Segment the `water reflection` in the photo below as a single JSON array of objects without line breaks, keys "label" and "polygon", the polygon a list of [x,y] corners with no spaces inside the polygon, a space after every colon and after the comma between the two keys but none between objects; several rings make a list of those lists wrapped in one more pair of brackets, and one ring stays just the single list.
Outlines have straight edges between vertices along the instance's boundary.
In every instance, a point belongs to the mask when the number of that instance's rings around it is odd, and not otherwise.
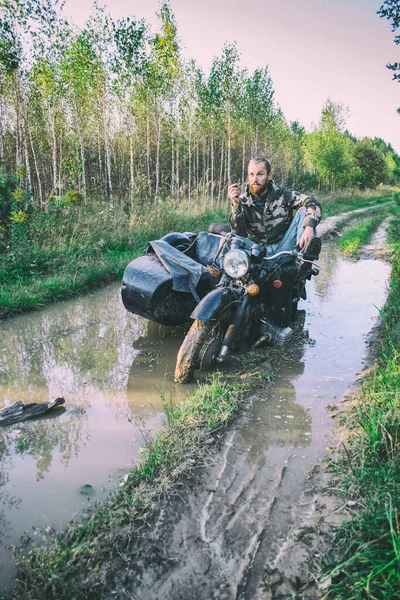
[{"label": "water reflection", "polygon": [[[45,310],[0,323],[0,408],[19,400],[25,403],[48,401],[62,395],[66,401],[65,408],[38,420],[25,422],[0,430],[0,461],[2,467],[0,481],[0,528],[7,543],[16,543],[24,530],[30,530],[32,526],[62,526],[76,510],[80,510],[89,500],[79,492],[83,484],[92,486],[96,500],[103,497],[110,482],[109,477],[118,478],[131,464],[146,440],[159,428],[163,417],[163,399],[181,399],[191,391],[191,386],[176,386],[170,377],[179,344],[179,331],[161,331],[143,319],[127,313],[121,304],[119,287],[113,286],[91,296],[50,307]],[[0,584],[7,585],[11,569],[7,552],[3,552],[2,562],[4,571],[0,578]]]}]

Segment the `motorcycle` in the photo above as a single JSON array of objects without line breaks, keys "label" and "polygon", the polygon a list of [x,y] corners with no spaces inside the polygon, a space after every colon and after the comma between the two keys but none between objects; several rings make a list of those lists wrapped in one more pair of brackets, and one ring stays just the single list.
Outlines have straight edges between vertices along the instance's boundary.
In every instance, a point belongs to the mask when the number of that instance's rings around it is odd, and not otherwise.
[{"label": "motorcycle", "polygon": [[284,251],[268,256],[265,246],[235,234],[222,232],[218,234],[203,232],[197,235],[189,232],[184,234],[173,233],[151,243],[145,255],[131,262],[125,271],[122,287],[122,298],[126,309],[165,325],[175,325],[193,322],[178,352],[175,374],[175,381],[182,383],[191,381],[196,370],[205,370],[222,363],[230,352],[238,347],[241,340],[246,338],[255,339],[255,347],[267,342],[274,345],[283,345],[291,339],[293,330],[290,326],[296,315],[299,300],[306,297],[305,290],[306,280],[319,274],[318,265],[296,250]]}]

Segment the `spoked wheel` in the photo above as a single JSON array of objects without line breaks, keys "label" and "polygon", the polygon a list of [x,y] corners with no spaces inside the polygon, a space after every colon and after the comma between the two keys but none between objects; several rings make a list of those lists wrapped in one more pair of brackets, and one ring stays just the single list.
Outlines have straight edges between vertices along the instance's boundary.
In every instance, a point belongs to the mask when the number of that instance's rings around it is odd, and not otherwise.
[{"label": "spoked wheel", "polygon": [[197,320],[195,320],[185,338],[178,352],[177,361],[175,371],[175,381],[179,383],[187,383],[191,381],[195,370],[208,370],[215,364],[222,342],[224,335],[224,331],[220,324],[215,325]]}]

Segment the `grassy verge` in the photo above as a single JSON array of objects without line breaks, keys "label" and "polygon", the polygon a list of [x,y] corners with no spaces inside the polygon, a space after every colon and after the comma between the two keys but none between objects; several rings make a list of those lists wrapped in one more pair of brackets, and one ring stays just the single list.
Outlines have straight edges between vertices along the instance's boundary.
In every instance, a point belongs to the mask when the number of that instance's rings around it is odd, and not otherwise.
[{"label": "grassy verge", "polygon": [[1,256],[0,273],[0,319],[19,312],[37,308],[51,302],[67,298],[121,278],[127,264],[144,251],[149,240],[158,238],[170,231],[199,231],[207,228],[210,222],[227,220],[225,211],[206,212],[188,215],[159,205],[153,212],[131,219],[122,211],[95,211],[89,208],[72,210],[60,216],[59,221],[52,215],[40,215],[29,232],[22,228],[16,232],[21,238],[14,240],[12,251]]},{"label": "grassy verge", "polygon": [[341,213],[366,207],[365,208],[390,202],[393,198],[391,189],[384,189],[380,190],[368,190],[364,192],[360,192],[359,190],[351,190],[327,194],[315,195],[322,202],[324,214],[324,217],[332,216]]},{"label": "grassy verge", "polygon": [[[109,210],[106,205],[78,207],[68,207],[37,214],[28,223],[14,226],[8,251],[0,254],[0,319],[82,293],[106,283],[120,279],[128,262],[142,253],[151,239],[156,239],[169,231],[205,230],[212,221],[227,222],[227,209],[198,213],[192,210],[188,212],[160,202],[136,215],[130,216],[121,209]],[[374,192],[337,194],[323,197],[324,215],[335,214],[365,206],[383,204],[392,198],[381,190]]]},{"label": "grassy verge", "polygon": [[[120,279],[128,262],[142,253],[151,239],[156,239],[169,231],[205,230],[212,221],[227,222],[227,209],[197,213],[191,209],[190,214],[176,207],[160,202],[136,215],[130,216],[121,209],[110,210],[100,204],[82,207],[68,207],[37,214],[26,224],[14,225],[9,250],[0,255],[0,320],[13,314],[38,308],[46,304],[68,298],[98,287],[103,284]],[[334,214],[364,206],[383,204],[392,198],[381,191],[376,192],[337,194],[322,198],[325,215]]]},{"label": "grassy verge", "polygon": [[141,559],[137,554],[137,544],[151,518],[152,510],[162,495],[172,492],[191,471],[204,463],[216,438],[216,430],[220,431],[229,423],[241,404],[244,391],[266,376],[265,372],[254,372],[263,353],[254,353],[252,376],[241,378],[237,375],[229,382],[219,374],[214,374],[208,383],[203,384],[184,404],[166,406],[167,422],[152,441],[148,444],[139,464],[129,474],[124,484],[111,494],[105,502],[95,505],[91,514],[71,523],[65,532],[48,537],[45,544],[34,546],[28,556],[18,553],[16,558],[19,569],[18,581],[10,599],[27,600],[74,600],[99,598],[118,572],[122,556],[129,554],[140,569]]},{"label": "grassy verge", "polygon": [[339,243],[343,255],[348,256],[357,256],[360,248],[371,240],[372,236],[385,217],[384,213],[377,216],[362,219],[346,229]]},{"label": "grassy verge", "polygon": [[341,446],[338,459],[329,465],[335,479],[333,485],[336,493],[341,494],[346,505],[350,507],[353,517],[334,532],[332,547],[324,560],[325,571],[331,584],[325,598],[335,600],[358,600],[365,599],[394,600],[400,598],[400,355],[400,201],[397,205],[390,227],[390,238],[393,243],[393,267],[389,294],[382,316],[382,324],[377,345],[377,360],[372,374],[365,382],[353,408],[345,413],[342,420],[349,433],[346,442]]}]

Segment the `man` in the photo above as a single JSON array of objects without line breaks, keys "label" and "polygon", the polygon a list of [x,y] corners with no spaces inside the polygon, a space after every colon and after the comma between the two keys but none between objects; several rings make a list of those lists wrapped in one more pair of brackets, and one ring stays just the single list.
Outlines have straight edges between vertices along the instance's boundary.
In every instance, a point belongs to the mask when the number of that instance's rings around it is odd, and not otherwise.
[{"label": "man", "polygon": [[277,186],[272,180],[271,165],[268,159],[264,157],[255,157],[249,161],[248,170],[248,183],[245,193],[240,195],[238,184],[233,184],[227,188],[232,207],[229,219],[232,231],[267,246],[267,256],[283,250],[292,250],[295,246],[302,251],[307,259],[314,260],[318,259],[321,246],[321,242],[316,235],[316,227],[321,220],[322,208],[320,202],[313,198],[281,186]]}]

